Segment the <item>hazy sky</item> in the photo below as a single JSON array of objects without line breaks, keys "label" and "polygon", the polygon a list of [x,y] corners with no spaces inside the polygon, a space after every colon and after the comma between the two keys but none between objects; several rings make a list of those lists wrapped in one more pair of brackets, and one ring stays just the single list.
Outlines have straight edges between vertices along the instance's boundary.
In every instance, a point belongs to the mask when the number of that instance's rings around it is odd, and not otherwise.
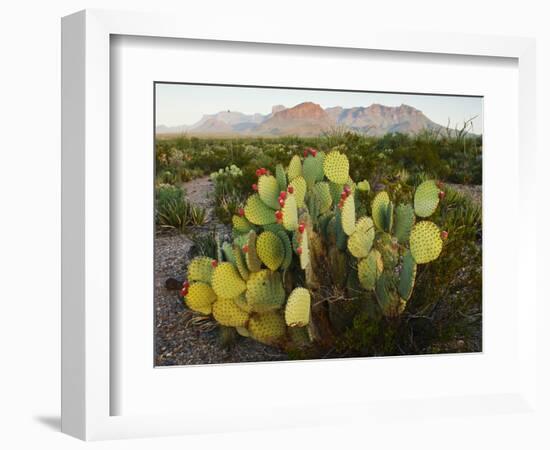
[{"label": "hazy sky", "polygon": [[189,85],[178,84],[156,84],[156,125],[176,126],[194,124],[204,115],[230,110],[248,114],[257,113],[266,114],[271,112],[271,106],[280,104],[290,107],[306,101],[316,102],[324,108],[335,106],[349,107],[368,106],[375,102],[388,106],[410,105],[424,112],[426,116],[435,122],[446,126],[449,119],[452,129],[456,126],[461,127],[464,121],[477,116],[473,123],[475,133],[483,133],[482,112],[482,98],[475,97],[395,94],[364,92],[349,92],[239,87]]}]

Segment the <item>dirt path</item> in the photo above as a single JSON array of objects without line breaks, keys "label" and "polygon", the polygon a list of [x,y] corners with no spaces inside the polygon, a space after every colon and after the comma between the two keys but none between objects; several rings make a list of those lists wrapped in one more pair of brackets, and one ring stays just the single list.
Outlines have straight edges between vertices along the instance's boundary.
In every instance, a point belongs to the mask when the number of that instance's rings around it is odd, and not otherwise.
[{"label": "dirt path", "polygon": [[220,345],[217,324],[210,318],[204,318],[188,309],[179,298],[177,290],[168,290],[165,285],[167,279],[172,278],[181,281],[186,278],[185,269],[194,254],[194,243],[190,236],[194,233],[201,234],[216,228],[220,233],[225,233],[227,227],[219,224],[215,221],[213,194],[214,186],[209,177],[202,177],[183,184],[189,201],[206,208],[208,221],[205,226],[186,229],[186,234],[164,234],[155,236],[155,366],[201,364],[287,360],[287,355],[277,350],[246,338],[238,337],[234,346],[230,349],[225,349]]}]

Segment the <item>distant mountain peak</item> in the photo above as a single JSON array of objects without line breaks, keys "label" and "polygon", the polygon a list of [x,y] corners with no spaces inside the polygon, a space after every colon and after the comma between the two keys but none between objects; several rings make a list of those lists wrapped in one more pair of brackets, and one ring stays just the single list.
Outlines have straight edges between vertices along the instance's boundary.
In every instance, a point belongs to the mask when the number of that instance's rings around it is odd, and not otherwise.
[{"label": "distant mountain peak", "polygon": [[366,106],[361,106],[346,108],[339,106],[335,106],[324,109],[319,104],[307,101],[288,108],[283,105],[274,105],[269,114],[246,114],[236,111],[226,110],[213,114],[206,114],[198,122],[191,126],[165,127],[160,124],[157,128],[157,133],[186,132],[199,135],[216,134],[244,136],[254,135],[261,136],[282,136],[286,135],[307,136],[317,136],[337,125],[358,133],[376,136],[398,132],[406,134],[415,134],[425,129],[436,130],[444,128],[428,118],[419,110],[409,105],[389,106],[377,103]]}]

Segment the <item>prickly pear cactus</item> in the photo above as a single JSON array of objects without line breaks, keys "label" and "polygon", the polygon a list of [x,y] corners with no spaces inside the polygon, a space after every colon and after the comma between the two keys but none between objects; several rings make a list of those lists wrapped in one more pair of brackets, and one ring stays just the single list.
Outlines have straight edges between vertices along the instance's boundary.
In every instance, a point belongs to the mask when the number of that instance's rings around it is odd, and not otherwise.
[{"label": "prickly pear cactus", "polygon": [[258,169],[255,190],[232,219],[232,239],[219,243],[218,260],[205,257],[193,258],[187,269],[187,279],[181,292],[187,307],[200,314],[211,315],[224,332],[284,348],[326,348],[345,327],[337,311],[346,311],[346,323],[353,323],[353,314],[367,306],[372,320],[397,320],[406,312],[408,303],[412,302],[418,264],[426,264],[436,259],[443,250],[446,234],[436,224],[425,219],[434,213],[443,197],[438,183],[428,180],[419,185],[409,203],[401,201],[395,208],[388,191],[373,193],[367,179],[356,183],[350,176],[350,164],[343,148],[339,147],[325,153],[311,148],[305,149],[304,156],[294,155],[286,167],[280,164],[275,167],[273,177],[267,169]]}]

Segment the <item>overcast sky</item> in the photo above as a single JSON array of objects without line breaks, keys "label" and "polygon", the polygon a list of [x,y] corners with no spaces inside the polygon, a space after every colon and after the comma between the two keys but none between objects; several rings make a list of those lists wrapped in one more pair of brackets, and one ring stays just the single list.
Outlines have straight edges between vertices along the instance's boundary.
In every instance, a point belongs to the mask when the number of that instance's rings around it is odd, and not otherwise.
[{"label": "overcast sky", "polygon": [[474,97],[399,94],[395,93],[355,92],[260,88],[171,84],[156,84],[156,125],[176,126],[194,124],[205,114],[212,114],[222,111],[236,111],[248,114],[258,113],[265,114],[271,112],[271,106],[281,104],[289,108],[307,100],[319,104],[324,108],[338,106],[346,107],[367,106],[377,103],[389,106],[410,105],[422,111],[429,118],[435,122],[446,126],[449,120],[452,128],[461,127],[464,121],[474,118],[474,132],[481,134],[483,130],[482,113],[482,98]]}]

